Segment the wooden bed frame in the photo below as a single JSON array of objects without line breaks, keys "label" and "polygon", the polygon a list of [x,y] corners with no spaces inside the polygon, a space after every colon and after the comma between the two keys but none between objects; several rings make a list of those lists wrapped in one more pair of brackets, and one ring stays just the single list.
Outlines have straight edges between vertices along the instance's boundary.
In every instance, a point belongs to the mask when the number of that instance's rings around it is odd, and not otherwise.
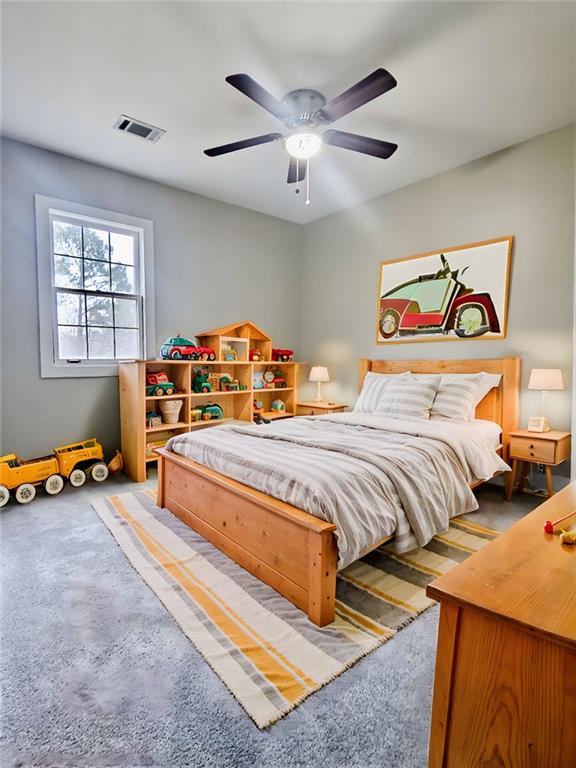
[{"label": "wooden bed frame", "polygon": [[[324,626],[334,621],[337,561],[336,526],[289,504],[282,502],[166,449],[158,449],[158,506],[166,508],[241,566],[277,591],[306,613],[315,625]],[[502,453],[504,460],[508,456],[509,432],[517,428],[520,362],[518,357],[482,360],[390,361],[364,359],[360,361],[360,388],[368,370],[378,373],[474,373],[483,371],[502,374],[500,386],[490,391],[477,407],[476,417],[497,422],[502,428]]]}]

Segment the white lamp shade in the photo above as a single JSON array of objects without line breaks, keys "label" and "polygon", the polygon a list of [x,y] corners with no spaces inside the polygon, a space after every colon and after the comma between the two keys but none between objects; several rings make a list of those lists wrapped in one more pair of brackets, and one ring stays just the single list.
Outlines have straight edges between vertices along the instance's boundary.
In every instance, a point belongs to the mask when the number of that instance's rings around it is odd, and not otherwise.
[{"label": "white lamp shade", "polygon": [[329,373],[327,368],[323,366],[313,366],[311,369],[309,379],[312,382],[326,382],[330,381]]},{"label": "white lamp shade", "polygon": [[546,391],[555,390],[563,390],[564,388],[562,373],[560,369],[532,369],[530,376],[528,387],[529,389]]}]

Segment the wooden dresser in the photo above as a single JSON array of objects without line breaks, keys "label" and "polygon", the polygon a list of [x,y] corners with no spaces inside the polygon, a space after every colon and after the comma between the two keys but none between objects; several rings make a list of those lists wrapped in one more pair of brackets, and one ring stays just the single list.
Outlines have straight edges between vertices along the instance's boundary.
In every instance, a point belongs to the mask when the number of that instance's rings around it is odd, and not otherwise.
[{"label": "wooden dresser", "polygon": [[429,768],[574,768],[576,764],[576,546],[562,546],[557,536],[543,533],[544,521],[557,519],[576,509],[576,484],[559,492],[473,556],[429,585],[426,593],[441,603],[429,756]]}]

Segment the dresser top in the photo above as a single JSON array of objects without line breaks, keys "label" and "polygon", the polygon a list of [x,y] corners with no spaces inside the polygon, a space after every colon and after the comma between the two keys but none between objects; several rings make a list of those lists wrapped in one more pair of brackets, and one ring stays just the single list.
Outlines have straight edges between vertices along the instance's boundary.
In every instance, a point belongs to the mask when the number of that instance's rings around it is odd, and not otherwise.
[{"label": "dresser top", "polygon": [[434,599],[450,601],[486,612],[576,648],[576,546],[561,545],[558,535],[543,533],[546,520],[555,520],[576,510],[576,484],[571,484],[553,496],[478,552],[428,586],[427,594]]},{"label": "dresser top", "polygon": [[305,402],[298,402],[297,405],[303,407],[313,407],[319,409],[324,409],[328,410],[336,408],[343,408],[348,406],[344,403],[335,402],[321,401],[307,401]]},{"label": "dresser top", "polygon": [[524,430],[515,430],[508,433],[512,437],[520,437],[532,439],[558,441],[570,437],[570,433],[556,430],[552,430],[545,432],[539,432]]}]

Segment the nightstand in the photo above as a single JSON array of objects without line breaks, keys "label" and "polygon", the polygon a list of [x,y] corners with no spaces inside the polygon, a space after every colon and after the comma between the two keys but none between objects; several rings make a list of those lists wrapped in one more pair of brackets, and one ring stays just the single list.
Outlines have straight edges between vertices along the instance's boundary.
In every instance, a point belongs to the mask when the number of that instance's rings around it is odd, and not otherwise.
[{"label": "nightstand", "polygon": [[571,433],[552,430],[548,432],[537,433],[524,430],[510,431],[510,448],[509,457],[512,461],[512,476],[506,491],[506,499],[510,501],[519,467],[522,465],[518,484],[518,491],[522,493],[528,469],[530,464],[541,464],[545,466],[547,489],[549,498],[553,494],[551,467],[559,465],[570,457],[571,445]]},{"label": "nightstand", "polygon": [[348,407],[347,404],[323,401],[311,401],[309,402],[300,402],[296,404],[296,415],[300,416],[309,415],[320,415],[343,412]]}]

